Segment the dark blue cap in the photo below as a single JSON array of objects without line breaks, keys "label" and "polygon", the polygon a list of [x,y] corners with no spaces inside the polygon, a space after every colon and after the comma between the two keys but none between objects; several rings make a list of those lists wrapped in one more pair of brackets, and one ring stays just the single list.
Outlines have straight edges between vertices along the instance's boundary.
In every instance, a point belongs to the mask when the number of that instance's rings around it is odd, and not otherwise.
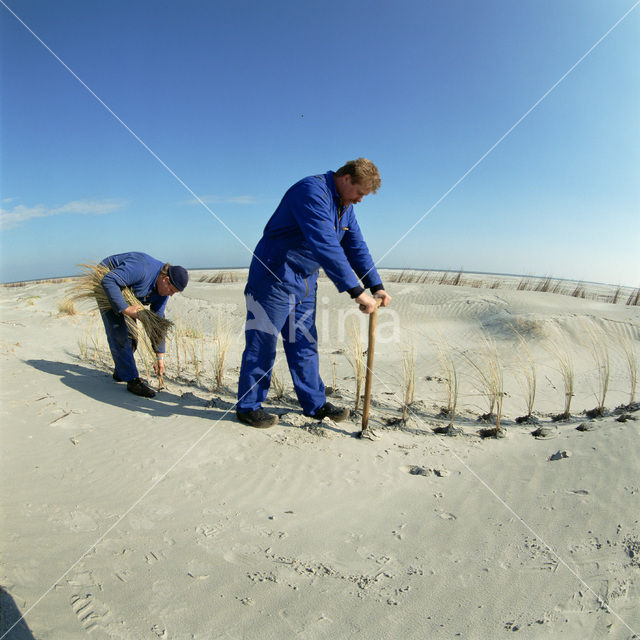
[{"label": "dark blue cap", "polygon": [[168,267],[168,275],[170,280],[174,287],[180,291],[184,290],[188,283],[189,277],[187,271],[183,267],[178,265],[174,266],[173,265]]}]

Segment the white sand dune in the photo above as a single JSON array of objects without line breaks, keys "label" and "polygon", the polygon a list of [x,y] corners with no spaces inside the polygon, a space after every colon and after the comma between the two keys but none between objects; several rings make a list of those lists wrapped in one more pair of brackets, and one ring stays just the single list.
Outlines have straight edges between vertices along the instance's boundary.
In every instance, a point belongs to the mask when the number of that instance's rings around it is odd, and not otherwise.
[{"label": "white sand dune", "polygon": [[[613,409],[630,401],[629,373],[618,332],[626,336],[638,354],[640,323],[638,307],[539,292],[416,284],[388,284],[393,306],[380,311],[371,424],[379,439],[358,440],[359,416],[340,424],[305,419],[296,406],[283,357],[275,369],[287,386],[283,398],[269,401],[269,409],[282,414],[279,426],[259,431],[238,424],[233,407],[244,320],[243,281],[219,285],[197,281],[203,272],[194,272],[188,290],[171,300],[169,314],[188,334],[176,355],[175,342],[169,345],[167,388],[150,400],[135,397],[113,381],[99,317],[87,307],[75,316],[58,315],[57,306],[69,284],[37,284],[0,289],[0,361],[2,369],[2,490],[1,495],[2,637],[50,639],[101,638],[125,639],[442,638],[632,638],[640,635],[640,411],[629,411],[625,423]],[[350,318],[358,320],[365,340],[367,319],[325,279],[319,285],[318,323],[324,382],[337,388],[334,402],[353,405],[355,382],[346,354]],[[478,416],[488,410],[470,360],[481,360],[482,332],[495,342],[504,374],[504,439],[480,438]],[[440,413],[446,397],[446,375],[438,361],[438,343],[453,353],[459,368],[458,437],[437,436],[432,429],[449,423]],[[538,372],[535,415],[547,437],[533,438],[534,425],[516,424],[526,405],[518,380],[523,349],[513,327],[524,337]],[[583,412],[596,406],[600,377],[588,331],[603,329],[611,373],[604,417],[589,420]],[[416,353],[416,391],[406,424],[387,424],[400,415],[402,354],[411,348]],[[212,393],[213,337],[221,321],[229,323],[231,339],[223,388]],[[570,420],[551,421],[564,407],[564,388],[555,353],[560,345],[570,353],[576,378]]]}]

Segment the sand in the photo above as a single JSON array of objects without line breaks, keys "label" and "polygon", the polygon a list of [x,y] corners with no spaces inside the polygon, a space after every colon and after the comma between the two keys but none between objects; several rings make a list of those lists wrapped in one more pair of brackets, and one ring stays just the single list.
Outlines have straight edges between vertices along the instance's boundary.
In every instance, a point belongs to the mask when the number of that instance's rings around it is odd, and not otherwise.
[{"label": "sand", "polygon": [[[640,411],[614,409],[630,401],[630,380],[619,333],[639,352],[640,311],[635,307],[550,293],[412,283],[388,284],[393,306],[380,311],[370,423],[377,439],[359,440],[360,417],[338,424],[304,418],[295,402],[281,349],[276,369],[285,393],[266,407],[282,416],[276,427],[259,431],[236,422],[233,404],[243,337],[245,270],[234,283],[197,282],[204,272],[194,272],[188,290],[170,301],[168,314],[180,327],[167,355],[167,388],[151,400],[135,397],[114,381],[100,321],[88,305],[73,316],[59,314],[57,306],[70,283],[42,283],[0,289],[1,437],[1,489],[2,638],[52,639],[99,638],[125,639],[440,638],[632,638],[640,635]],[[323,378],[336,389],[331,402],[354,406],[355,379],[346,355],[350,318],[358,318],[366,341],[366,318],[325,279],[319,286],[318,324]],[[494,424],[477,420],[489,407],[472,362],[482,363],[482,330],[496,347],[504,381],[503,438],[481,438],[479,431]],[[455,437],[436,435],[432,429],[450,422],[440,411],[446,402],[447,376],[438,359],[438,346],[455,357],[460,383]],[[537,371],[536,424],[516,424],[527,409],[519,379],[525,351],[513,327],[524,337]],[[589,420],[583,412],[597,406],[600,367],[589,334],[603,337],[611,371],[604,416]],[[397,422],[402,402],[402,356],[415,352],[416,394],[406,422]],[[569,353],[575,377],[570,420],[553,422],[564,406],[564,388],[556,354],[564,348]],[[214,335],[226,323],[230,338],[222,389],[213,390]]]}]

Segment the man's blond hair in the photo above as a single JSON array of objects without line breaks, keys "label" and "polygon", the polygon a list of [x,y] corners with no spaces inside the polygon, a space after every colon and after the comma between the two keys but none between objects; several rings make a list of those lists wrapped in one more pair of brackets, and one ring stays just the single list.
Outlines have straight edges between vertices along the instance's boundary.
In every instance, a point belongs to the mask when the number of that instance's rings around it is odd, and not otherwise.
[{"label": "man's blond hair", "polygon": [[381,185],[381,179],[379,171],[375,164],[366,158],[361,157],[354,160],[349,161],[335,172],[336,177],[347,175],[352,176],[352,181],[368,189],[374,194]]}]

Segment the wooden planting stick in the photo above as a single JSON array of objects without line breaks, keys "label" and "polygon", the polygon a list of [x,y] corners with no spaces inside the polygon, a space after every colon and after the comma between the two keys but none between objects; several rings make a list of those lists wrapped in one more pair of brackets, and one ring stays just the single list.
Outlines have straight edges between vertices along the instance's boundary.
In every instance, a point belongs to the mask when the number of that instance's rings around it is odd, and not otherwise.
[{"label": "wooden planting stick", "polygon": [[381,299],[376,299],[377,305],[375,310],[369,315],[369,321],[367,359],[365,383],[365,391],[363,408],[361,437],[367,436],[371,391],[374,355],[375,347],[375,336],[377,324],[377,318],[378,308],[381,303]]}]

